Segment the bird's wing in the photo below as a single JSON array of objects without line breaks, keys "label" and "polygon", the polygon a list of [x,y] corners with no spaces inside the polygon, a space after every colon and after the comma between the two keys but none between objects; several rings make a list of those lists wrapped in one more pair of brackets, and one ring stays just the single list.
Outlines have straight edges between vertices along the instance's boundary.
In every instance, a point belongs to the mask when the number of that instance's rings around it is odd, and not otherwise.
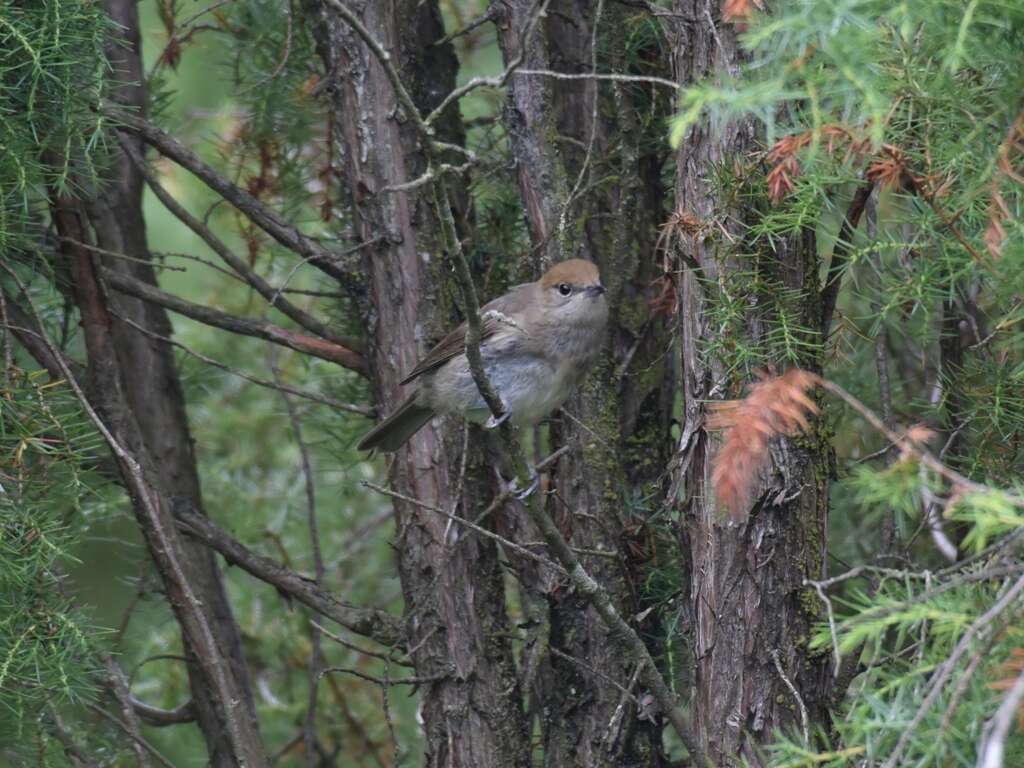
[{"label": "bird's wing", "polygon": [[[426,354],[415,367],[400,383],[404,385],[424,374],[436,369],[448,361],[464,352],[467,329],[466,323],[462,323]],[[520,294],[525,286],[517,286],[510,294],[490,302],[481,308],[481,344],[497,334],[510,332],[513,328],[502,316],[487,315],[488,311],[502,315],[507,312],[515,312],[521,308],[523,298]]]}]

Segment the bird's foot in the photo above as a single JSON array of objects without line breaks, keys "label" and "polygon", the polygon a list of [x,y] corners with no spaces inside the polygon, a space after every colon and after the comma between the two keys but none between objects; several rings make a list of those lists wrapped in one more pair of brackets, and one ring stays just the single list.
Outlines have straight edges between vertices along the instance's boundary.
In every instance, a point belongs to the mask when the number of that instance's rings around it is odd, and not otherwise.
[{"label": "bird's foot", "polygon": [[484,427],[488,429],[494,429],[498,427],[509,419],[511,413],[506,407],[501,417],[497,418],[492,414],[485,423]]},{"label": "bird's foot", "polygon": [[509,485],[509,491],[516,500],[520,501],[524,500],[537,491],[540,483],[540,476],[536,469],[532,465],[529,469],[529,485],[521,491],[518,487],[518,479],[514,477]]}]

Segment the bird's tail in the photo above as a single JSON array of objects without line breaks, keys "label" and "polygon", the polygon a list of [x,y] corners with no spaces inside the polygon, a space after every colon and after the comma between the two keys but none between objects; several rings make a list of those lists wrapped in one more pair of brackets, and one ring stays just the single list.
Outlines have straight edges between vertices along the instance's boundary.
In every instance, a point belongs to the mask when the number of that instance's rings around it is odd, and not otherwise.
[{"label": "bird's tail", "polygon": [[415,392],[404,401],[401,406],[363,437],[357,445],[358,450],[368,450],[379,449],[385,452],[392,452],[397,450],[433,417],[434,411],[430,408],[419,405],[416,401],[417,396]]}]

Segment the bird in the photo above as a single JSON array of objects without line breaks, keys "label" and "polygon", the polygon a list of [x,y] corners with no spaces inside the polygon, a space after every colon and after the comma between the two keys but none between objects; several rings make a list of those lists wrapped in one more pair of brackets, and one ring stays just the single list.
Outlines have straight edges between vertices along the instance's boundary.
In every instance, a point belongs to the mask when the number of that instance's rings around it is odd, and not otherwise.
[{"label": "bird", "polygon": [[603,347],[609,309],[598,267],[585,259],[571,259],[554,264],[538,281],[519,285],[481,307],[481,352],[485,372],[504,406],[505,415],[499,420],[493,417],[472,376],[465,348],[467,326],[464,322],[433,347],[401,382],[402,386],[416,380],[417,388],[398,408],[364,436],[357,445],[358,450],[396,451],[437,414],[453,414],[493,428],[508,418],[518,426],[535,425],[561,406],[585,377]]}]

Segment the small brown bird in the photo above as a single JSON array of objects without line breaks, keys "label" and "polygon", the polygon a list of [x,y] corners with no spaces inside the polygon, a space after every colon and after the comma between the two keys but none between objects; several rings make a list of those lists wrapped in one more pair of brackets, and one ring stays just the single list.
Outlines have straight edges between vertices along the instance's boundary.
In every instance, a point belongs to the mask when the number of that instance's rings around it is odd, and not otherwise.
[{"label": "small brown bird", "polygon": [[[574,259],[554,265],[539,281],[520,285],[482,307],[481,355],[487,375],[505,405],[506,416],[519,425],[534,425],[560,406],[584,377],[602,347],[609,310],[597,267],[589,261]],[[362,450],[396,451],[436,414],[450,413],[491,426],[497,426],[472,377],[465,351],[466,323],[461,324],[429,352],[401,383],[419,379],[419,387],[398,409],[363,437],[357,447]]]}]

